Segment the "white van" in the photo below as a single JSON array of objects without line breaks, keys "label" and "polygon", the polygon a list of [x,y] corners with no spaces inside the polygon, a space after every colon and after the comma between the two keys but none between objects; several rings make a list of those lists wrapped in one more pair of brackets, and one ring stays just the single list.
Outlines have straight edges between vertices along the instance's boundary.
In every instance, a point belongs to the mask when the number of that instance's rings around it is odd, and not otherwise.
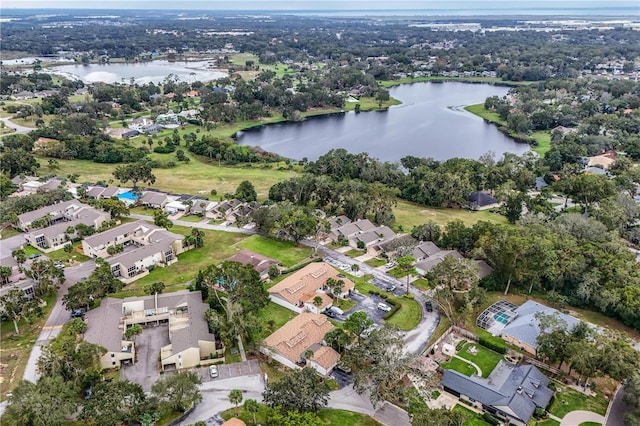
[{"label": "white van", "polygon": [[391,311],[392,308],[388,305],[384,303],[380,302],[379,304],[378,302],[377,308],[383,311],[387,312]]}]

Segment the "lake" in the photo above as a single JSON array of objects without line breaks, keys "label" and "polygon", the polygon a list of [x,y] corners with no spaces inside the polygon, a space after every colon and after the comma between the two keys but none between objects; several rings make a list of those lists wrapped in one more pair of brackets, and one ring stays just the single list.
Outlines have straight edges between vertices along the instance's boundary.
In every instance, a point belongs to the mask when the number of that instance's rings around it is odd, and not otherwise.
[{"label": "lake", "polygon": [[133,77],[136,83],[145,84],[150,82],[157,83],[163,82],[168,75],[172,74],[178,77],[179,81],[186,82],[215,80],[229,75],[218,69],[212,68],[209,61],[185,62],[169,62],[165,60],[155,60],[155,61],[135,63],[117,63],[80,65],[82,64],[57,66],[50,68],[56,73],[61,73],[70,77],[80,79],[86,83],[102,82],[107,83],[123,82],[128,84]]},{"label": "lake", "polygon": [[514,141],[480,118],[464,110],[463,106],[482,103],[491,95],[505,96],[509,88],[485,84],[470,84],[455,82],[433,83],[428,82],[396,86],[390,90],[390,95],[400,100],[404,104],[392,107],[387,111],[336,114],[327,116],[312,117],[303,122],[289,122],[267,125],[238,132],[237,139],[240,144],[260,147],[288,158],[315,160],[333,148],[344,148],[353,153],[368,152],[371,156],[384,161],[396,161],[407,155],[444,160],[455,157],[476,159],[492,150],[498,157],[507,152],[522,154],[529,150],[529,146]]}]

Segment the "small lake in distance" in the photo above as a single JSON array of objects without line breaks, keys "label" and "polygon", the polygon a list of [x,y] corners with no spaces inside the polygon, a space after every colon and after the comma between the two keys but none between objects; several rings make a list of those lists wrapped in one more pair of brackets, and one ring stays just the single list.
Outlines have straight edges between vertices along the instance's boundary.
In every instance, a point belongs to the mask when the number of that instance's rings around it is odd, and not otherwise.
[{"label": "small lake in distance", "polygon": [[505,151],[521,155],[530,149],[527,144],[517,143],[480,118],[462,109],[466,105],[483,103],[488,96],[505,96],[509,88],[485,84],[472,84],[456,82],[439,83],[418,83],[396,86],[389,91],[392,96],[402,101],[402,105],[395,106],[386,111],[337,114],[310,118],[303,122],[290,122],[273,124],[238,132],[237,139],[240,144],[260,147],[288,158],[316,160],[320,156],[335,148],[346,148],[350,153],[368,152],[371,157],[390,162],[399,161],[403,156],[432,157],[440,161],[456,157],[476,159],[492,150],[498,159]]},{"label": "small lake in distance", "polygon": [[164,60],[155,60],[150,62],[128,63],[90,64],[86,65],[81,64],[56,66],[51,68],[54,72],[81,79],[84,83],[94,83],[98,82],[111,83],[122,82],[129,84],[133,77],[138,84],[145,84],[151,82],[157,84],[163,82],[168,75],[172,74],[178,77],[180,82],[208,81],[226,77],[227,73],[211,67],[209,61],[185,62],[171,62]]}]

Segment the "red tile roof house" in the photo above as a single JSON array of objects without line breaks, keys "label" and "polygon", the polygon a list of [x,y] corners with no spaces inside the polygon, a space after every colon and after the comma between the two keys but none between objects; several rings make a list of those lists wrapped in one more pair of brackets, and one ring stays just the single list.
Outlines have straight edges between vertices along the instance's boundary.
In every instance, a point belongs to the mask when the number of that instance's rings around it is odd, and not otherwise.
[{"label": "red tile roof house", "polygon": [[[270,300],[279,305],[298,313],[306,311],[318,313],[332,306],[332,300],[325,294],[331,291],[326,285],[327,279],[342,280],[344,283],[341,293],[335,296],[343,298],[347,296],[355,287],[354,283],[347,278],[338,277],[339,272],[324,262],[314,262],[295,272],[276,285],[268,289]],[[319,307],[314,304],[314,300],[317,296],[321,298],[321,303]]]},{"label": "red tile roof house", "polygon": [[305,312],[296,316],[264,340],[260,348],[261,352],[288,367],[298,369],[308,366],[315,369],[319,373],[325,376],[329,375],[339,360],[340,356],[334,349],[323,344],[325,334],[335,328],[328,320],[326,316],[309,312]]}]

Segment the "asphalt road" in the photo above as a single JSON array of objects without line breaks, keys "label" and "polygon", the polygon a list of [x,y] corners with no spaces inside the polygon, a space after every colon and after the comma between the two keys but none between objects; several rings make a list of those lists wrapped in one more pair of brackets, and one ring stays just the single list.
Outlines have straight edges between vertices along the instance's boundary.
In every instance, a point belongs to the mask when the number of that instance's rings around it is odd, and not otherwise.
[{"label": "asphalt road", "polygon": [[631,410],[631,409],[623,400],[625,393],[622,387],[620,387],[614,396],[613,400],[610,404],[606,417],[605,421],[604,426],[619,426],[624,425],[624,414]]},{"label": "asphalt road", "polygon": [[32,128],[23,126],[17,124],[13,122],[8,118],[0,118],[0,121],[4,122],[6,126],[7,127],[15,129],[15,132],[9,133],[4,134],[0,136],[1,137],[14,134],[25,134],[30,132],[36,129]]}]

